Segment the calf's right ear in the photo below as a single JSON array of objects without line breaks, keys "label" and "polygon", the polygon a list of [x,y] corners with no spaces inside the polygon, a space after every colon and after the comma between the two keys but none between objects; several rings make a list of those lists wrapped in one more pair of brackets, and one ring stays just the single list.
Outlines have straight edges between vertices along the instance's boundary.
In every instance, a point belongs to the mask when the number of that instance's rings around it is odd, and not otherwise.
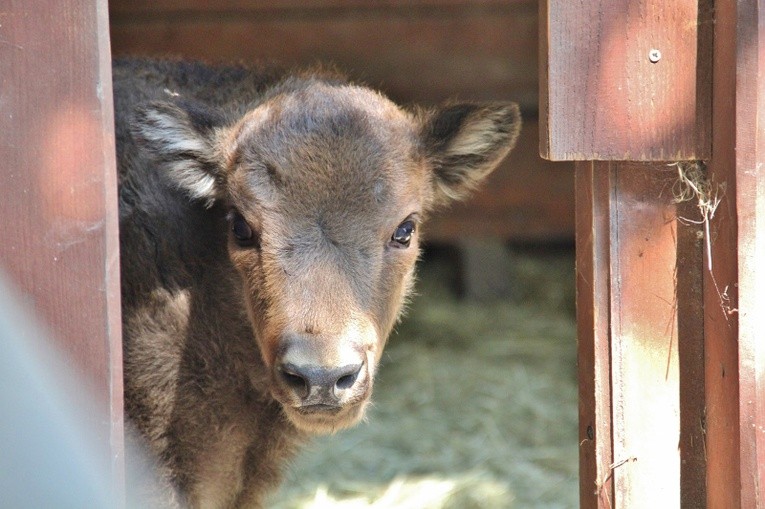
[{"label": "calf's right ear", "polygon": [[222,195],[224,176],[223,166],[215,144],[216,130],[224,125],[223,116],[200,104],[182,101],[172,103],[166,102],[153,103],[136,110],[132,127],[133,135],[162,170],[166,172],[172,183],[192,199],[202,200],[208,208]]}]

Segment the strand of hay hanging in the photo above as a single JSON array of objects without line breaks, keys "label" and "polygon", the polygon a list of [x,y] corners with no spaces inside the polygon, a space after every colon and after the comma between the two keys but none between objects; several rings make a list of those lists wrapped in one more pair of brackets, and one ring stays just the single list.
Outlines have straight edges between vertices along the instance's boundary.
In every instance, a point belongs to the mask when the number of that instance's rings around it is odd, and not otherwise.
[{"label": "strand of hay hanging", "polygon": [[676,203],[695,201],[701,215],[701,221],[694,221],[684,217],[679,219],[698,224],[703,224],[705,232],[705,239],[707,244],[708,264],[708,270],[712,272],[710,224],[721,201],[722,187],[712,182],[708,175],[705,165],[697,161],[671,163],[677,168],[678,176],[673,188],[673,195]]},{"label": "strand of hay hanging", "polygon": [[420,293],[386,351],[376,384],[374,401],[367,423],[331,437],[319,438],[294,464],[287,481],[268,507],[283,509],[453,509],[566,508],[578,505],[577,404],[574,323],[569,300],[573,299],[573,259],[570,252],[561,257],[515,256],[516,280],[520,295],[513,299],[484,305],[459,300],[444,284],[455,268],[426,261],[418,287]]},{"label": "strand of hay hanging", "polygon": [[738,311],[731,304],[731,299],[728,293],[729,289],[727,285],[722,291],[719,286],[713,270],[712,240],[710,224],[714,217],[715,213],[721,202],[725,191],[725,185],[715,183],[708,174],[706,166],[701,162],[697,161],[672,163],[671,166],[677,166],[678,176],[673,188],[674,201],[678,203],[693,201],[698,207],[701,217],[701,221],[696,221],[686,218],[678,218],[679,220],[703,225],[707,259],[707,269],[717,294],[726,319]]}]

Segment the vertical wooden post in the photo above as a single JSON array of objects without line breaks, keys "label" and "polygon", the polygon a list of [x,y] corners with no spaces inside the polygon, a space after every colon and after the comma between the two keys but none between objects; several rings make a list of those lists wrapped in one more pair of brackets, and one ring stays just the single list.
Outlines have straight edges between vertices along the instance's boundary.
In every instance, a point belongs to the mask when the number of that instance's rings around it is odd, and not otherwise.
[{"label": "vertical wooden post", "polygon": [[579,380],[580,508],[608,507],[608,501],[613,500],[613,486],[610,466],[612,462],[610,345],[610,258],[609,235],[611,218],[608,208],[610,193],[608,166],[604,163],[578,162],[576,166],[576,188],[577,258],[576,262],[578,351],[577,356]]},{"label": "vertical wooden post", "polygon": [[680,456],[677,446],[679,435],[679,419],[676,298],[674,284],[677,272],[676,245],[678,223],[672,193],[662,191],[670,187],[674,173],[657,165],[614,163],[609,165],[611,194],[609,205],[612,221],[610,232],[611,284],[610,292],[612,412],[614,507],[676,507],[679,501]]},{"label": "vertical wooden post", "polygon": [[717,0],[715,28],[713,156],[710,161],[710,177],[721,199],[712,220],[709,259],[704,281],[706,381],[707,416],[706,421],[708,465],[707,476],[709,507],[742,508],[765,507],[765,345],[762,340],[765,329],[765,274],[762,263],[765,258],[765,137],[762,128],[765,117],[765,6],[757,0]]},{"label": "vertical wooden post", "polygon": [[[698,469],[703,443],[694,443],[690,423],[695,423],[696,434],[700,436],[699,419],[704,390],[689,390],[681,409],[680,387],[699,382],[687,376],[703,369],[703,357],[699,355],[701,315],[691,312],[701,299],[701,245],[695,211],[676,200],[672,190],[678,168],[664,164],[577,162],[577,222],[578,354],[580,394],[580,507],[678,506],[683,492],[704,493],[704,478],[691,475]],[[688,436],[691,443],[678,447],[678,439]],[[688,283],[682,289],[676,286],[677,280]]]},{"label": "vertical wooden post", "polygon": [[678,357],[679,363],[679,389],[680,423],[679,443],[680,459],[680,492],[681,508],[705,508],[707,454],[705,441],[706,411],[704,365],[703,273],[704,269],[703,250],[705,231],[701,218],[697,200],[688,200],[677,204],[676,215],[678,219],[677,232],[676,262],[677,270],[675,283]]},{"label": "vertical wooden post", "polygon": [[122,369],[116,179],[111,82],[111,61],[106,0],[27,0],[4,5],[0,12],[0,176],[0,266],[50,332],[73,370],[79,374],[97,402],[98,415],[88,416],[101,450],[110,451],[117,496],[123,489],[123,452]]}]

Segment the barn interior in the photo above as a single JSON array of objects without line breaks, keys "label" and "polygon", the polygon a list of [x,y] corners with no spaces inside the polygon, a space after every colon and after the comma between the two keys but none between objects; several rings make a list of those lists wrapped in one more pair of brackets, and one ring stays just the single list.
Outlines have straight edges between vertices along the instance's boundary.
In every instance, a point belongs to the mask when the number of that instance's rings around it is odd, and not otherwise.
[{"label": "barn interior", "polygon": [[112,55],[176,56],[214,61],[268,62],[289,67],[321,63],[334,65],[354,79],[379,89],[401,104],[435,104],[452,99],[517,101],[521,106],[525,124],[516,150],[471,198],[435,216],[425,229],[426,242],[416,295],[387,348],[375,391],[375,404],[366,422],[352,430],[315,440],[292,464],[287,481],[271,501],[272,508],[440,508],[575,507],[578,501],[577,410],[574,297],[574,172],[571,163],[552,163],[538,157],[538,9],[537,0],[376,0],[311,0],[111,0],[109,7]]},{"label": "barn interior", "polygon": [[[554,444],[551,429],[569,430],[562,417],[547,429],[541,416],[548,399],[533,399],[533,411],[508,424],[470,406],[482,389],[497,388],[500,408],[515,409],[527,391],[510,377],[516,370],[508,358],[520,359],[524,382],[533,363],[508,346],[515,341],[541,353],[532,336],[501,325],[501,351],[487,350],[501,368],[497,379],[467,374],[470,359],[478,359],[482,374],[489,369],[478,348],[493,342],[475,340],[496,316],[507,316],[513,328],[538,311],[544,323],[570,323],[570,303],[550,314],[531,294],[566,295],[570,270],[570,227],[555,228],[571,221],[571,168],[550,166],[536,158],[535,113],[539,102],[541,150],[552,159],[576,159],[579,433],[571,448],[578,447],[581,507],[681,506],[755,507],[765,496],[765,350],[763,342],[763,273],[765,191],[762,80],[765,7],[759,0],[540,1],[536,7],[526,0],[328,0],[315,2],[235,0],[114,0],[80,0],[23,0],[0,8],[0,218],[0,298],[0,335],[5,369],[0,369],[2,501],[9,507],[59,507],[76,492],[68,476],[76,470],[74,458],[52,453],[62,440],[41,448],[42,422],[53,432],[77,429],[86,435],[73,452],[94,444],[106,495],[118,504],[126,490],[120,263],[113,103],[109,88],[112,32],[115,53],[173,54],[229,60],[332,61],[400,100],[440,101],[445,97],[496,97],[520,100],[528,123],[521,146],[480,195],[432,224],[418,299],[392,342],[385,362],[390,382],[380,381],[376,421],[395,434],[380,456],[361,448],[384,442],[368,434],[346,447],[366,452],[372,476],[356,465],[343,475],[340,460],[318,459],[320,481],[305,472],[311,461],[301,458],[275,506],[414,506],[545,506],[541,493],[559,483],[548,470],[538,485],[493,468],[479,490],[456,481],[492,465],[487,452],[532,428],[543,434],[538,443]],[[462,389],[457,403],[443,403],[458,424],[477,414],[490,431],[435,431],[446,418],[415,414],[446,394],[445,387]],[[466,345],[445,377],[484,380],[479,389],[444,382],[419,361],[431,359],[430,367],[451,366],[439,356],[449,345]],[[534,465],[562,467],[570,456],[532,443],[523,449]],[[42,354],[58,359],[75,385],[67,388],[42,361],[36,370],[17,360]],[[420,395],[386,423],[382,405],[405,401],[405,382],[430,373],[409,392]],[[563,339],[540,325],[535,331],[560,355],[573,347],[573,330]],[[541,364],[559,396],[566,392],[565,370],[547,360]],[[435,457],[434,463],[383,468],[397,446],[406,459]],[[457,467],[448,471],[441,451],[456,451],[473,437],[478,455],[453,454]],[[84,422],[62,428],[44,412],[68,410]],[[521,465],[522,453],[497,452],[498,463]],[[540,95],[536,97],[536,32],[540,32]],[[424,435],[404,426],[403,416],[424,422]],[[426,318],[440,308],[431,287],[444,292],[444,313]],[[87,412],[64,400],[65,395],[88,400]],[[501,302],[520,307],[517,316],[506,310],[488,312]],[[29,332],[28,323],[38,322],[48,331]],[[62,472],[39,475],[46,463]],[[103,503],[75,503],[76,507],[109,507]],[[534,291],[527,281],[541,282],[544,291]],[[424,347],[409,356],[403,345]],[[500,389],[497,380],[511,380],[511,388]],[[431,347],[438,332],[449,338]],[[321,440],[310,454],[323,455]],[[559,255],[560,273],[550,261]]]}]

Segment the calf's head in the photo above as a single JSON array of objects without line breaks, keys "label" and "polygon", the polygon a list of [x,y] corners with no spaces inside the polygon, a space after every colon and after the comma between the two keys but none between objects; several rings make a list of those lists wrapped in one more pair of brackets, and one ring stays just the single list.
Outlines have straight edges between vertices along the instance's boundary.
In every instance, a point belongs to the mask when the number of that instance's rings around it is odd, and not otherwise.
[{"label": "calf's head", "polygon": [[228,212],[228,254],[241,277],[244,300],[261,356],[270,373],[272,393],[296,427],[320,434],[355,424],[363,415],[382,350],[411,286],[418,252],[421,221],[436,205],[464,195],[498,164],[515,142],[521,124],[517,106],[511,103],[453,104],[430,110],[407,111],[367,88],[313,78],[288,79],[246,112],[229,116],[189,102],[153,103],[137,113],[135,133],[176,185],[192,199]]}]

